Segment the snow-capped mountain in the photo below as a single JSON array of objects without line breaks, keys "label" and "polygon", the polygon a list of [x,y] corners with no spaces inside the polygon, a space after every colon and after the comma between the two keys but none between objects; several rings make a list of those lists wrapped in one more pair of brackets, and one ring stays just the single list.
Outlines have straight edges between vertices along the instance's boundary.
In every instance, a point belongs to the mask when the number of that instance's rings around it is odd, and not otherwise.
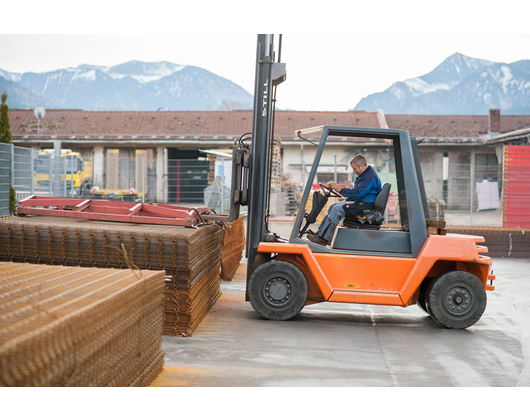
[{"label": "snow-capped mountain", "polygon": [[509,64],[492,62],[468,57],[459,53],[454,53],[428,74],[395,83],[385,91],[369,95],[356,104],[355,110],[374,111],[381,109],[388,114],[487,114],[490,108],[499,108],[503,114],[530,114],[530,60],[523,60]]},{"label": "snow-capped mountain", "polygon": [[[46,100],[48,108],[96,110],[156,110],[160,109],[175,110],[217,110],[252,109],[252,95],[236,84],[199,67],[163,62],[150,63],[134,61],[111,67],[86,65],[43,73],[11,73],[0,69],[0,84],[3,80],[9,95],[8,103],[11,108],[28,108],[43,104]],[[35,95],[34,101],[23,100],[15,87],[20,88]]]}]

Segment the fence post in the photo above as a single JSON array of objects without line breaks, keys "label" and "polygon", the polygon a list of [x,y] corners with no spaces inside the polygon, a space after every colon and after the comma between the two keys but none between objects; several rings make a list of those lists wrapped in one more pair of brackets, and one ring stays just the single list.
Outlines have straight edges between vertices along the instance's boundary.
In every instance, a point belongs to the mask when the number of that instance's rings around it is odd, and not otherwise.
[{"label": "fence post", "polygon": [[337,155],[334,155],[334,182],[337,183]]},{"label": "fence post", "polygon": [[31,147],[30,152],[30,157],[29,162],[30,160],[30,166],[29,170],[30,174],[30,189],[31,195],[35,194],[35,169],[34,158],[34,151]]},{"label": "fence post", "polygon": [[470,184],[471,182],[470,189],[470,224],[472,227],[473,223],[473,203],[474,181],[474,167],[472,163],[470,165]]},{"label": "fence post", "polygon": [[15,162],[14,155],[14,144],[11,144],[11,178],[11,185],[13,188],[15,184],[14,179],[14,160]]},{"label": "fence post", "polygon": [[143,164],[142,172],[142,203],[146,202],[145,201],[146,189],[146,184],[145,186],[146,180],[146,163],[145,158],[146,157],[142,158],[142,166]]}]

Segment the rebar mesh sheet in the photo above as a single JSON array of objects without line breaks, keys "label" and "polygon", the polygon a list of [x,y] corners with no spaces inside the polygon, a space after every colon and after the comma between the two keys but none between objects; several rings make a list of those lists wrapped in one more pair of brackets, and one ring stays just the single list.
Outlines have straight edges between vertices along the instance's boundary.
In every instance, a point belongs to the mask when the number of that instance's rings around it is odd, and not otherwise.
[{"label": "rebar mesh sheet", "polygon": [[216,265],[206,270],[201,274],[201,282],[196,283],[190,290],[171,290],[172,285],[167,283],[165,294],[166,298],[175,294],[178,295],[179,307],[174,309],[174,314],[166,311],[165,334],[170,335],[191,336],[217,300],[221,296],[219,272],[220,262]]},{"label": "rebar mesh sheet", "polygon": [[[190,279],[196,279],[195,271],[204,263],[205,255],[214,252],[219,238],[223,235],[221,227],[214,224],[197,229],[126,223],[104,222],[53,217],[33,216],[35,217],[12,217],[0,219],[0,259],[5,261],[55,264],[77,266],[91,266],[103,268],[128,268],[131,264],[141,269],[164,270],[176,283],[185,288]],[[128,255],[124,255],[122,244],[125,248]]]},{"label": "rebar mesh sheet", "polygon": [[493,257],[520,258],[528,258],[530,255],[530,233],[528,229],[522,228],[492,227],[478,226],[447,226],[447,233],[453,233],[480,236],[484,236],[485,242],[479,244],[487,247],[489,251],[483,255]]},{"label": "rebar mesh sheet", "polygon": [[242,256],[242,252],[246,245],[244,227],[244,217],[242,214],[238,219],[231,222],[226,222],[226,228],[223,240],[223,247],[221,261],[221,279],[225,281],[231,281],[239,266]]},{"label": "rebar mesh sheet", "polygon": [[72,267],[0,262],[0,386],[115,386],[144,385],[161,371],[160,359],[163,314],[162,307],[165,273],[161,271],[141,271]]},{"label": "rebar mesh sheet", "polygon": [[[151,225],[141,225],[125,223],[102,222],[87,220],[71,220],[63,218],[37,216],[35,217],[15,217],[0,219],[0,260],[9,261],[106,268],[125,268],[129,266],[150,270],[165,270],[168,276],[167,285],[163,303],[164,335],[191,334],[198,324],[184,320],[182,326],[179,314],[179,292],[188,292],[196,286],[207,283],[217,290],[216,296],[220,293],[219,270],[224,232],[218,224],[203,226],[197,229]],[[202,295],[195,298],[207,300],[195,306],[211,308],[217,298],[210,295]],[[195,319],[202,319],[206,313],[185,313]],[[205,276],[212,270],[217,270],[217,277]]]}]

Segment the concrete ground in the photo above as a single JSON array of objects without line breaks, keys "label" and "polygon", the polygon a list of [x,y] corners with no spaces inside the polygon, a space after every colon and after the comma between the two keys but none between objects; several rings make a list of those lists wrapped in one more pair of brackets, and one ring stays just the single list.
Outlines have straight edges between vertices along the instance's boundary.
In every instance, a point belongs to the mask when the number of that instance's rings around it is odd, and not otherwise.
[{"label": "concrete ground", "polygon": [[417,306],[407,308],[326,303],[306,307],[299,315],[290,321],[278,322],[262,320],[244,299],[246,264],[241,265],[232,282],[222,282],[222,295],[192,337],[164,337],[165,363],[164,370],[150,386],[157,387],[181,386],[188,387],[292,387],[510,387],[530,385],[530,308],[530,284],[526,273],[530,272],[530,259],[494,259],[493,264],[496,290],[488,293],[488,305],[482,318],[468,330],[448,330],[438,325]]},{"label": "concrete ground", "polygon": [[448,211],[445,215],[445,219],[448,226],[481,226],[502,227],[502,209],[497,209],[495,210],[487,210],[470,212],[468,211]]}]

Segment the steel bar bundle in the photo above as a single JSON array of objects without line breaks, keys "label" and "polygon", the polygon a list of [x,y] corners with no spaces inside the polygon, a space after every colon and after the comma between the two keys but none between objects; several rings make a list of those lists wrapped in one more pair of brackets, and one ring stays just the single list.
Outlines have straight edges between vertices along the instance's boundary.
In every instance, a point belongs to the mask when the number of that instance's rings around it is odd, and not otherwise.
[{"label": "steel bar bundle", "polygon": [[147,386],[160,372],[163,366],[162,335],[162,303],[165,273],[161,271],[151,271],[104,269],[0,262],[0,386]]},{"label": "steel bar bundle", "polygon": [[[176,335],[180,332],[179,306],[180,292],[188,293],[198,284],[204,282],[212,282],[212,286],[220,292],[219,265],[221,257],[223,234],[222,228],[216,224],[206,225],[199,228],[187,228],[180,226],[169,226],[110,222],[42,216],[0,218],[0,260],[18,262],[23,262],[106,268],[121,268],[136,267],[143,270],[165,270],[167,275],[163,306],[164,318],[164,335]],[[217,277],[213,280],[204,276],[205,269],[212,269],[217,266]],[[208,295],[206,305],[210,308],[216,301]],[[185,320],[183,326],[190,335],[189,326]]]},{"label": "steel bar bundle", "polygon": [[244,227],[244,217],[242,214],[238,219],[231,222],[225,222],[226,227],[223,242],[223,246],[221,260],[221,279],[225,281],[230,281],[233,277],[240,263],[242,257],[242,253],[246,245]]},{"label": "steel bar bundle", "polygon": [[484,255],[492,257],[521,258],[530,258],[530,230],[523,228],[492,227],[478,226],[447,226],[447,233],[453,233],[480,236],[485,237],[485,242],[479,244],[487,247],[489,252]]}]

